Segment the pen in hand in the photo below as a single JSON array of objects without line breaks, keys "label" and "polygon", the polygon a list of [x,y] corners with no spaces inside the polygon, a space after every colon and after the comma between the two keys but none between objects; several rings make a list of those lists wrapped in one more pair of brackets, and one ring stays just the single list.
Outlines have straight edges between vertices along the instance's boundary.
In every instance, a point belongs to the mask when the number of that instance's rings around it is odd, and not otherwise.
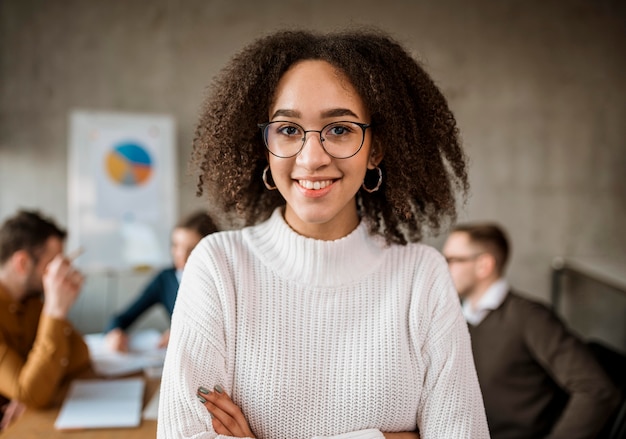
[{"label": "pen in hand", "polygon": [[82,254],[85,252],[84,248],[81,246],[69,253],[68,254],[66,258],[71,262],[77,258]]},{"label": "pen in hand", "polygon": [[70,309],[73,305],[78,297],[83,283],[84,278],[80,271],[76,269],[72,266],[72,261],[80,255],[84,250],[80,247],[67,255],[59,254],[47,265],[42,278],[44,290],[44,305],[43,312],[51,317],[61,319],[65,319]]}]

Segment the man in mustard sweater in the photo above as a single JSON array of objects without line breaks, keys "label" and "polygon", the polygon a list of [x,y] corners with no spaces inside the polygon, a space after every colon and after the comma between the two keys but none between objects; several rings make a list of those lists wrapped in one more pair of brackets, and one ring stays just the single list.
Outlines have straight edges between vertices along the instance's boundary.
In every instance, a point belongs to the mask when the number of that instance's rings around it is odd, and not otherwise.
[{"label": "man in mustard sweater", "polygon": [[78,297],[84,277],[73,268],[69,259],[63,256],[63,246],[66,233],[50,220],[33,211],[21,211],[4,222],[0,228],[0,416],[0,428],[4,427],[26,407],[40,408],[51,404],[64,381],[90,369],[89,352],[80,334],[76,332],[66,317]]},{"label": "man in mustard sweater", "polygon": [[497,225],[488,223],[458,225],[448,238],[443,249],[454,283],[463,302],[463,313],[468,323],[479,382],[483,395],[488,423],[492,439],[535,438],[594,438],[619,402],[619,393],[585,345],[568,330],[552,311],[542,304],[526,299],[512,291],[504,277],[509,251],[509,243],[504,231]]}]

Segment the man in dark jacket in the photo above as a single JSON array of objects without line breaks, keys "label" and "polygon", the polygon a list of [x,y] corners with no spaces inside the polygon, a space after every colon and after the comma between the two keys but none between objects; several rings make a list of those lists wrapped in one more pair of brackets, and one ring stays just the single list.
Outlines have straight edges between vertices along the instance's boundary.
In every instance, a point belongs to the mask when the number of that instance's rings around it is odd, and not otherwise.
[{"label": "man in dark jacket", "polygon": [[504,276],[509,250],[508,240],[503,230],[494,223],[458,225],[448,238],[443,249],[455,285],[463,302],[463,313],[468,323],[477,372],[484,400],[487,417],[492,439],[535,438],[593,438],[599,432],[619,401],[619,393],[585,345],[568,330],[552,311],[542,304],[526,299],[512,291]]}]

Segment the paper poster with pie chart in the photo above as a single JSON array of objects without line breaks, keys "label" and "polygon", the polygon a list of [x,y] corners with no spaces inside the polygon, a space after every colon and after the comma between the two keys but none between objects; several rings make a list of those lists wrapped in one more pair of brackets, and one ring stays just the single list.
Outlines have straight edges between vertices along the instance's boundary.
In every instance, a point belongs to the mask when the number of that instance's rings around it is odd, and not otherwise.
[{"label": "paper poster with pie chart", "polygon": [[95,133],[94,141],[98,154],[93,155],[95,162],[93,168],[96,177],[98,206],[97,213],[99,217],[151,221],[159,220],[159,187],[160,167],[158,141],[158,137],[152,137],[149,132],[144,133],[139,131],[132,133],[127,130],[102,129]]},{"label": "paper poster with pie chart", "polygon": [[69,247],[82,247],[86,250],[80,259],[84,268],[96,270],[123,269],[146,266],[160,266],[169,263],[169,235],[176,221],[178,208],[176,187],[177,175],[174,120],[171,116],[146,114],[85,111],[74,111],[70,118],[71,133],[68,165]]}]

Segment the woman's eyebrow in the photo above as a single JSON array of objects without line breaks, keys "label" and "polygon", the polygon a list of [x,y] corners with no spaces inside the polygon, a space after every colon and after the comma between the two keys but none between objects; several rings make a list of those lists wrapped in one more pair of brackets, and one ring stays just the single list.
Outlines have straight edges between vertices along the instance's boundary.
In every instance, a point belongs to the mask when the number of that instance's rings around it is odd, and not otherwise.
[{"label": "woman's eyebrow", "polygon": [[273,114],[271,118],[272,119],[273,119],[279,116],[283,116],[288,117],[297,118],[301,117],[301,113],[298,111],[294,110],[282,109],[277,109]]},{"label": "woman's eyebrow", "polygon": [[354,112],[349,109],[339,108],[335,109],[333,109],[322,112],[321,116],[324,118],[332,117],[345,116],[350,116],[357,117],[357,116]]},{"label": "woman's eyebrow", "polygon": [[[342,116],[347,116],[358,117],[354,112],[349,109],[341,108],[337,108],[324,111],[320,114],[322,118],[326,118]],[[301,113],[296,110],[282,109],[278,109],[273,113],[272,118],[273,119],[279,116],[298,118],[301,118]]]}]

